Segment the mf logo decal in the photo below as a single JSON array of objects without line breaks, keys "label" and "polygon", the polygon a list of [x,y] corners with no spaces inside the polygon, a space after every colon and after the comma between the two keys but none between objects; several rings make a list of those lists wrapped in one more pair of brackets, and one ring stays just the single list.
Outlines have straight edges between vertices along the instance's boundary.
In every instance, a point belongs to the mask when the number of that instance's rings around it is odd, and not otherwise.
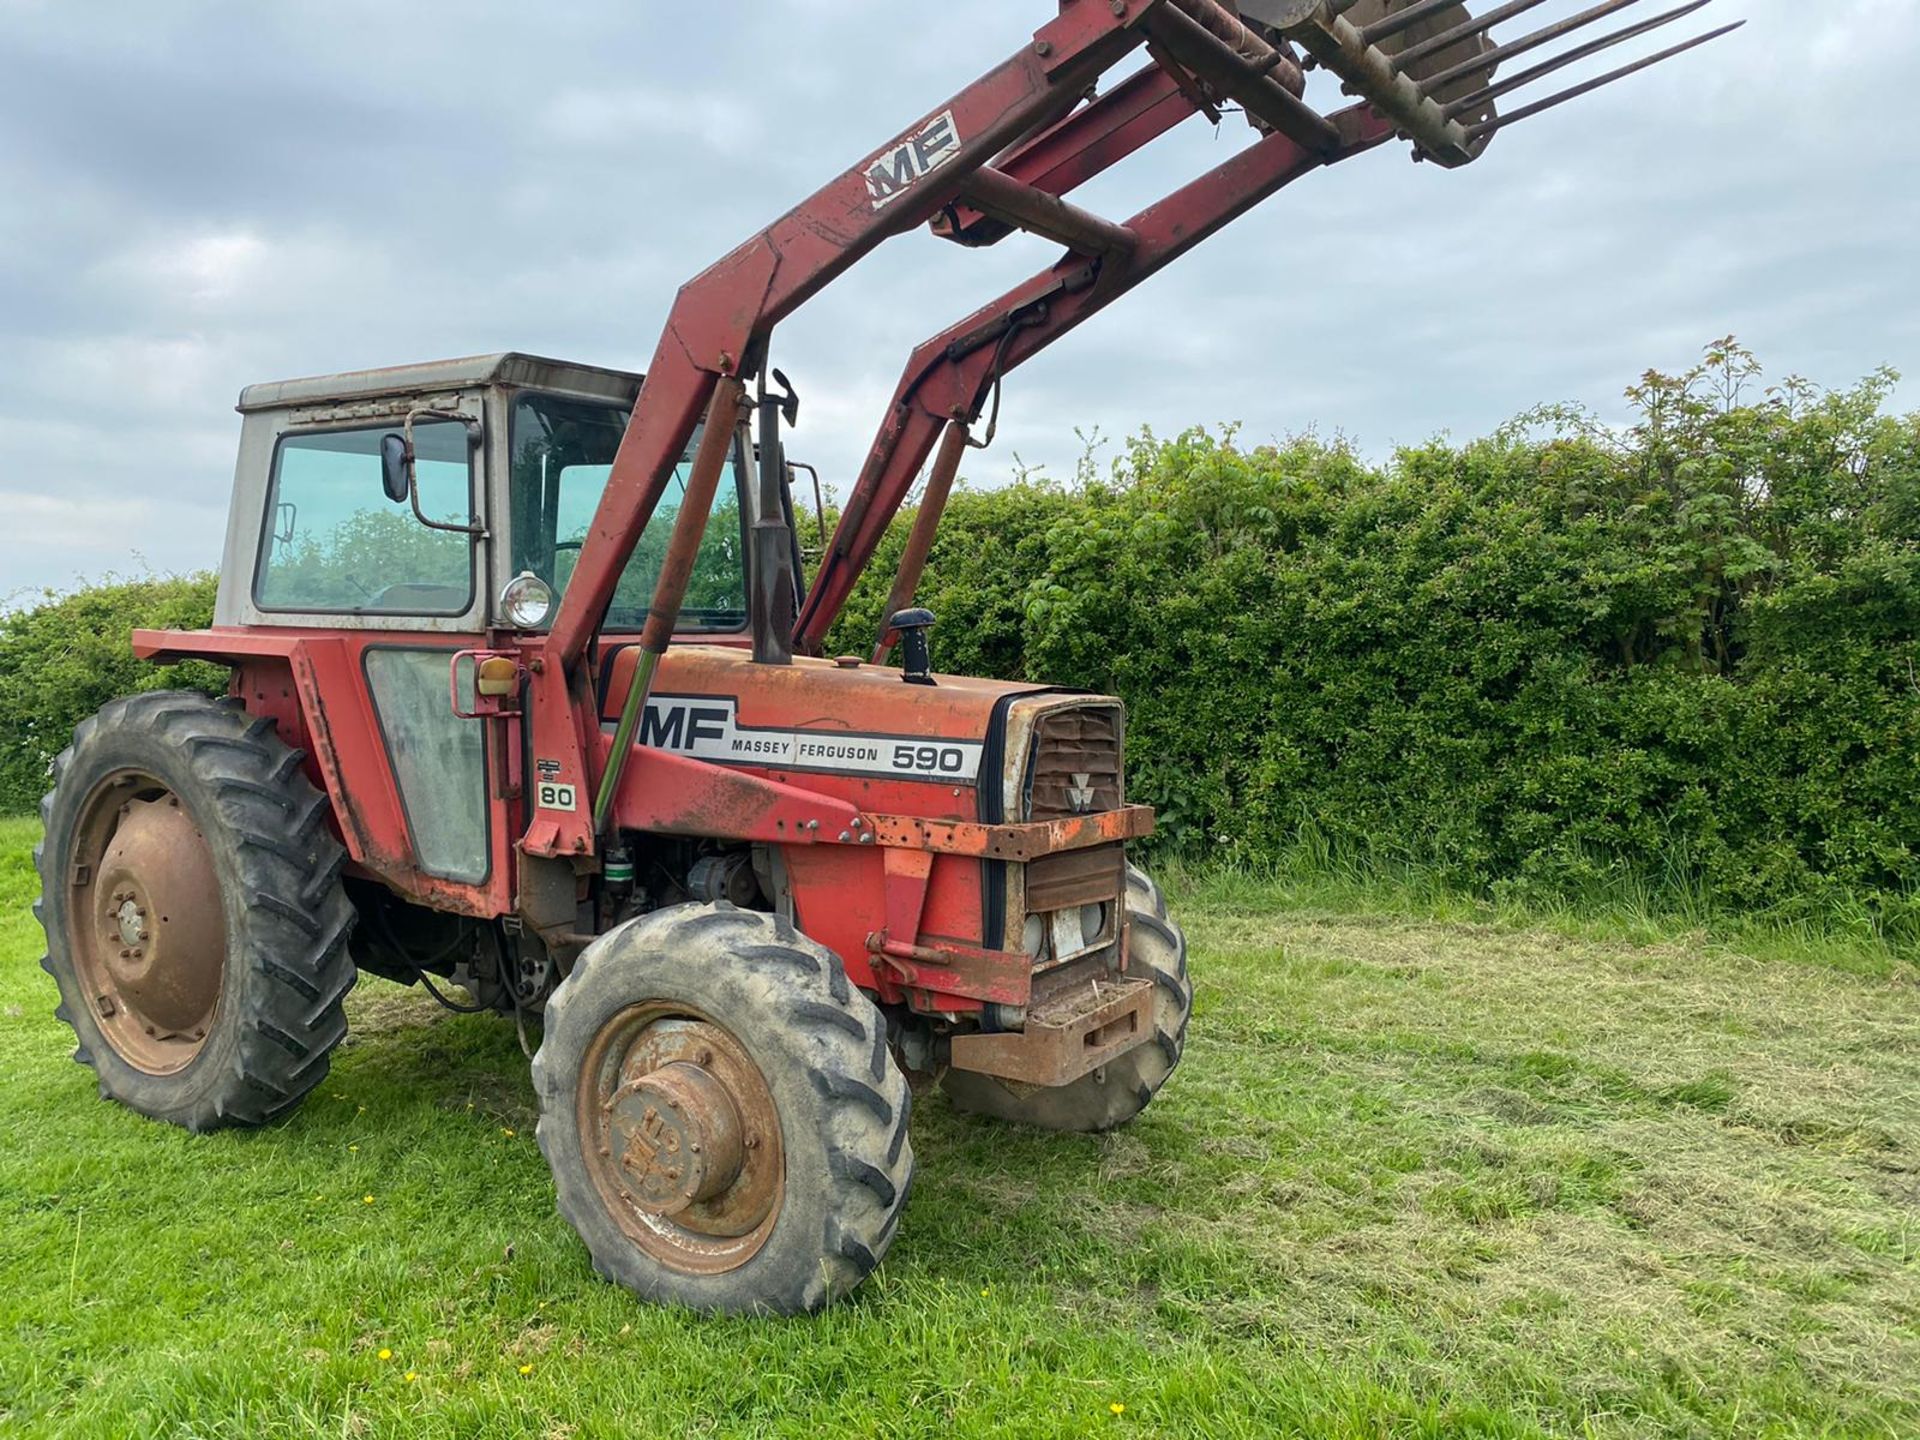
[{"label": "mf logo decal", "polygon": [[983,747],[977,740],[893,736],[817,730],[763,729],[739,725],[735,698],[650,696],[636,736],[640,744],[704,760],[769,768],[830,772],[971,784],[977,780]]},{"label": "mf logo decal", "polygon": [[1074,773],[1068,792],[1069,807],[1076,813],[1086,813],[1093,810],[1095,794],[1090,773]]},{"label": "mf logo decal", "polygon": [[650,699],[639,726],[639,743],[646,746],[703,755],[709,747],[702,742],[725,742],[732,726],[733,705],[702,704],[691,702],[664,702]]},{"label": "mf logo decal", "polygon": [[866,180],[873,209],[881,209],[900,197],[909,187],[959,154],[961,143],[951,110],[928,121],[917,133],[902,140],[871,162],[866,171]]}]

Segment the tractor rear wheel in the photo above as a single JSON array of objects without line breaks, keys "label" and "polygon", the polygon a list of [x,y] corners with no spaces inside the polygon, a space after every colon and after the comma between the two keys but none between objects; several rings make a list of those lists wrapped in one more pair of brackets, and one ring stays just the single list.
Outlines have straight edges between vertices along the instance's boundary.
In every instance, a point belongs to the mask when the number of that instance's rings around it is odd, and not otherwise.
[{"label": "tractor rear wheel", "polygon": [[345,854],[326,828],[326,800],[302,775],[299,754],[236,704],[186,692],[150,692],[112,702],[76,728],[73,744],[54,761],[54,790],[42,801],[43,839],[35,854],[43,891],[34,907],[49,947],[42,964],[60,988],[57,1016],[76,1034],[75,1059],[96,1070],[101,1093],[151,1117],[197,1130],[264,1123],[292,1106],[326,1076],[331,1051],[346,1034],[342,1003],[356,976],[345,943],[355,915],[338,878]]},{"label": "tractor rear wheel", "polygon": [[674,907],[628,922],[595,941],[548,1001],[533,1071],[541,1112],[536,1135],[555,1177],[560,1211],[579,1233],[599,1274],[645,1298],[709,1312],[812,1312],[855,1287],[885,1255],[906,1201],[913,1173],[907,1086],[889,1051],[884,1019],[849,981],[839,959],[783,919],[722,904]]},{"label": "tractor rear wheel", "polygon": [[1180,1062],[1193,999],[1184,933],[1170,918],[1160,889],[1143,871],[1129,865],[1127,899],[1130,926],[1129,974],[1155,981],[1154,1039],[1066,1086],[1036,1087],[974,1072],[949,1070],[941,1080],[955,1109],[1057,1131],[1096,1132],[1114,1128],[1136,1117],[1160,1090]]}]

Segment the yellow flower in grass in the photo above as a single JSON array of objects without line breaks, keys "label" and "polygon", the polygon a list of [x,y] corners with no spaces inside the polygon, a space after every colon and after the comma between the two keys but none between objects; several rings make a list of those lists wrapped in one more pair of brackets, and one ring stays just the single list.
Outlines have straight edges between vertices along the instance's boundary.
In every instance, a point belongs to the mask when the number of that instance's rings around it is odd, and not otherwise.
[{"label": "yellow flower in grass", "polygon": [[1124,1403],[1116,1401],[1110,1403],[1109,1407],[1110,1413],[1117,1417],[1124,1414],[1126,1407]]},{"label": "yellow flower in grass", "polygon": [[383,1348],[378,1351],[378,1359],[382,1361],[387,1361],[392,1358],[393,1352],[388,1348]]},{"label": "yellow flower in grass", "polygon": [[410,1370],[405,1373],[404,1379],[408,1383],[414,1383],[418,1377],[415,1371]]},{"label": "yellow flower in grass", "polygon": [[363,1204],[372,1206],[375,1202],[375,1196],[370,1193],[363,1196]]},{"label": "yellow flower in grass", "polygon": [[534,1367],[531,1363],[526,1363],[519,1366],[519,1372],[522,1376],[531,1374]]}]

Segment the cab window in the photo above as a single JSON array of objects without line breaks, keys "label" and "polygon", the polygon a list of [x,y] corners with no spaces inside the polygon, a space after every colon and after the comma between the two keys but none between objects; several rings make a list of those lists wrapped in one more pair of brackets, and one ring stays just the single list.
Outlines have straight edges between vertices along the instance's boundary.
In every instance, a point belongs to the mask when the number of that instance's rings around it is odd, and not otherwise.
[{"label": "cab window", "polygon": [[[514,400],[511,425],[511,564],[514,572],[531,571],[551,585],[558,603],[571,579],[628,421],[623,407],[527,393]],[[720,482],[678,623],[681,630],[734,631],[744,629],[747,621],[745,539],[737,458],[734,471]],[[689,476],[697,432],[622,574],[605,623],[607,631],[630,632],[642,627]]]},{"label": "cab window", "polygon": [[[254,591],[257,607],[270,611],[383,613],[455,617],[469,610],[474,596],[471,536],[420,526],[408,503],[390,501],[382,489],[380,443],[395,425],[283,436],[277,445]],[[464,523],[472,510],[472,452],[465,427],[453,421],[415,424],[416,480],[422,511],[431,517]]]}]

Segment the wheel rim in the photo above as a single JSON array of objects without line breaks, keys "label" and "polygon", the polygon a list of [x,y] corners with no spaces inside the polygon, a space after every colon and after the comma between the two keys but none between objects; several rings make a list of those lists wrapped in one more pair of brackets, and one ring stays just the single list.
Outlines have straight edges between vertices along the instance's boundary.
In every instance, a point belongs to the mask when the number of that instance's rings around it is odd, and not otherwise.
[{"label": "wheel rim", "polygon": [[122,772],[100,784],[84,804],[68,878],[68,909],[76,969],[103,1037],[128,1064],[154,1075],[174,1074],[192,1062],[204,1048],[219,1001],[226,960],[226,924],[212,851],[191,816],[166,784],[146,774]]},{"label": "wheel rim", "polygon": [[601,1027],[583,1061],[576,1103],[587,1169],[608,1212],[628,1237],[653,1259],[683,1274],[715,1274],[736,1268],[758,1253],[773,1232],[784,1198],[784,1155],[777,1110],[760,1069],[732,1033],[698,1011],[660,1000],[630,1006]]}]

